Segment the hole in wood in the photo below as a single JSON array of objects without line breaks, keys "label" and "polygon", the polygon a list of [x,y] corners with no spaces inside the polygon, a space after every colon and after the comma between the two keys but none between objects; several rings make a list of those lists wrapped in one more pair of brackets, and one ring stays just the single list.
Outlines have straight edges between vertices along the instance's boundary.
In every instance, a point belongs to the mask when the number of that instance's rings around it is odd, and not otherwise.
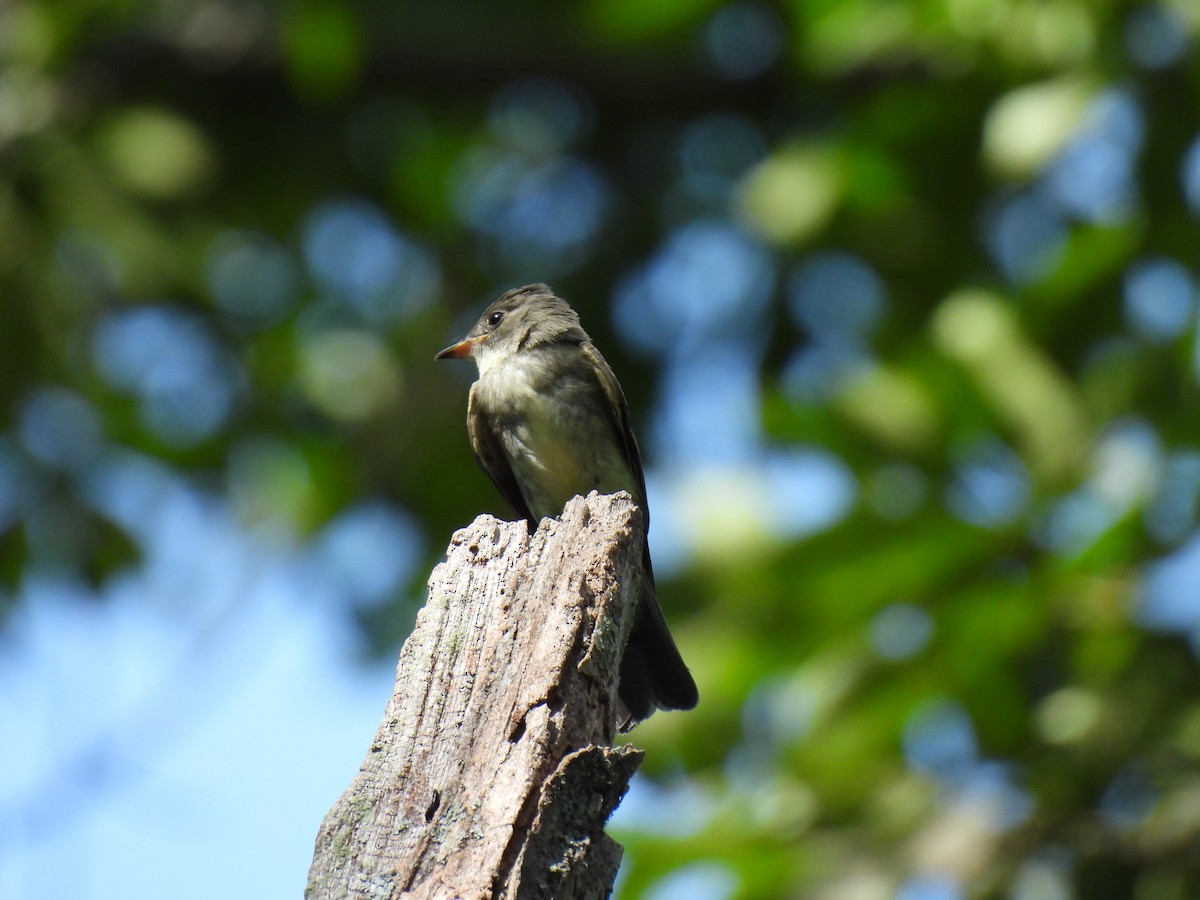
[{"label": "hole in wood", "polygon": [[526,717],[522,715],[508,735],[508,739],[510,743],[518,743],[524,736],[526,729]]},{"label": "hole in wood", "polygon": [[425,812],[425,820],[428,824],[430,822],[440,806],[441,796],[440,791],[435,789],[433,792],[431,801]]}]

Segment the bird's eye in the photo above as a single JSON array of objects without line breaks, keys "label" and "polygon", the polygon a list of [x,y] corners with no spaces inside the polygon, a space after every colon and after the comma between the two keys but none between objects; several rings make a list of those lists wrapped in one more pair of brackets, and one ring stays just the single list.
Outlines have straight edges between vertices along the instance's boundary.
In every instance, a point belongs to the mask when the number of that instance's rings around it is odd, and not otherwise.
[{"label": "bird's eye", "polygon": [[504,311],[499,310],[492,313],[487,319],[489,327],[496,328],[504,317]]}]

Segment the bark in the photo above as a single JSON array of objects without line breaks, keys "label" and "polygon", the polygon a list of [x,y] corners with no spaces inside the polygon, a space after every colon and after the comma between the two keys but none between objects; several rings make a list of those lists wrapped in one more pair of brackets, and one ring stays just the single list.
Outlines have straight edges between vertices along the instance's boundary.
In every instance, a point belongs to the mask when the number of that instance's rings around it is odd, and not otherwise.
[{"label": "bark", "polygon": [[400,654],[394,693],[361,769],[320,825],[306,898],[596,898],[609,896],[622,849],[602,831],[642,757],[633,747],[613,747],[618,662],[638,594],[642,518],[627,494],[591,495],[571,501],[560,520],[544,520],[532,536],[524,525],[483,516],[453,536],[446,558],[430,575],[428,600]]}]

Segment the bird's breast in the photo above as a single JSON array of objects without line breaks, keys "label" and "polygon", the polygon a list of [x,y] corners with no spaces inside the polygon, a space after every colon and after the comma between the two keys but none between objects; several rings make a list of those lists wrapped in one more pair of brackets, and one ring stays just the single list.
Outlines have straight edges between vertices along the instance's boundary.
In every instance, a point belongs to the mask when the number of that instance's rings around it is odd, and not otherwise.
[{"label": "bird's breast", "polygon": [[616,438],[600,387],[588,384],[588,379],[549,366],[543,361],[522,362],[519,355],[481,378],[476,387],[483,410],[503,449],[531,512],[537,517],[558,516],[569,499],[596,489],[607,494],[621,489],[636,492],[636,484]]}]

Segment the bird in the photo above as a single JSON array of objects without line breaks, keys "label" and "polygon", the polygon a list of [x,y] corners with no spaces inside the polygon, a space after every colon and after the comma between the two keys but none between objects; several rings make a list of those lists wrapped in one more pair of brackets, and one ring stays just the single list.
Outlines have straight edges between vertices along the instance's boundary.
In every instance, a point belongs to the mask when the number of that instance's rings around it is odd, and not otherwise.
[{"label": "bird", "polygon": [[489,305],[464,338],[437,353],[436,360],[472,358],[479,373],[469,392],[467,422],[474,458],[514,510],[533,530],[542,517],[559,517],[570,498],[595,490],[603,494],[626,490],[643,512],[646,527],[643,531],[641,590],[630,635],[619,666],[618,727],[626,733],[657,710],[690,710],[698,704],[698,688],[671,635],[657,599],[647,538],[649,515],[643,467],[625,395],[612,369],[585,331],[575,310],[546,284],[537,283],[509,290]]}]

